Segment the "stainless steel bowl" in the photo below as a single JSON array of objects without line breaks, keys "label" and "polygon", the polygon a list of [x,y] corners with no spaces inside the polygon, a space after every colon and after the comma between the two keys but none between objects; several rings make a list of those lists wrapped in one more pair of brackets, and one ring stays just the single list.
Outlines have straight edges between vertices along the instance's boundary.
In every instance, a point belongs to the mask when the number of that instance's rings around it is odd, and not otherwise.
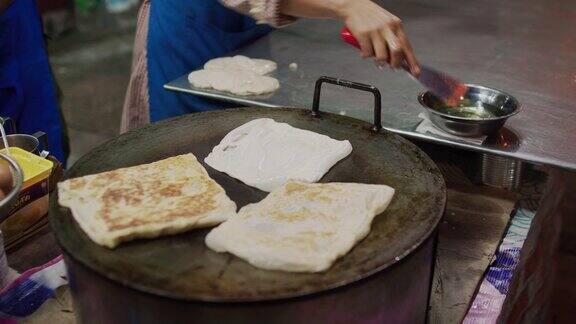
[{"label": "stainless steel bowl", "polygon": [[10,169],[12,174],[13,184],[11,191],[7,193],[5,197],[0,201],[0,222],[4,221],[10,211],[14,206],[22,188],[23,182],[23,173],[20,167],[13,159],[9,157],[4,154],[0,154],[0,163],[6,163]]},{"label": "stainless steel bowl", "polygon": [[503,127],[507,119],[520,111],[520,105],[516,98],[500,90],[477,85],[467,84],[468,90],[463,99],[468,99],[474,102],[478,101],[498,107],[504,112],[504,115],[498,117],[475,119],[449,115],[434,109],[434,103],[440,100],[428,91],[423,92],[419,94],[418,99],[421,105],[426,108],[427,114],[431,122],[439,128],[451,134],[460,136],[471,137],[483,135],[490,135],[495,133]]}]

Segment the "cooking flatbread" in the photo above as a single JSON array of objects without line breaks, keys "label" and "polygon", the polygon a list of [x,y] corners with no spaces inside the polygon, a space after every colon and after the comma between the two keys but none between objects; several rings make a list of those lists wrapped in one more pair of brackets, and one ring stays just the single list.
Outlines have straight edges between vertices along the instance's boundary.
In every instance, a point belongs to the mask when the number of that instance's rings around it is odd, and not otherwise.
[{"label": "cooking flatbread", "polygon": [[214,229],[208,234],[205,241],[208,247],[218,252],[229,252],[262,269],[296,272],[319,272],[327,270],[336,259],[346,254],[369,233],[373,218],[384,211],[394,195],[394,189],[385,185],[375,185],[348,183],[311,184],[291,182],[274,191],[260,202],[243,207],[238,214]]},{"label": "cooking flatbread", "polygon": [[237,95],[245,96],[252,95],[259,95],[274,92],[279,88],[279,83],[277,79],[271,77],[258,74],[249,70],[239,69],[220,70],[214,69],[207,70],[205,69],[192,72],[188,75],[188,80],[192,86],[202,89],[213,89],[218,91],[227,92]]},{"label": "cooking flatbread", "polygon": [[351,153],[352,147],[348,140],[339,141],[317,133],[296,128],[284,123],[280,123],[268,118],[253,120],[231,131],[222,140],[205,159],[206,163],[215,169],[225,173],[253,187],[269,192],[289,181],[314,182],[320,180],[331,167]]},{"label": "cooking flatbread", "polygon": [[254,59],[241,55],[237,55],[232,57],[222,57],[209,60],[204,66],[204,70],[236,70],[241,69],[250,71],[256,73],[260,75],[265,75],[271,73],[277,69],[277,65],[274,61],[263,59]]},{"label": "cooking flatbread", "polygon": [[58,184],[60,205],[70,208],[73,216],[79,225],[90,238],[99,245],[114,248],[121,242],[139,238],[150,238],[168,234],[180,233],[195,228],[219,224],[236,213],[236,204],[227,197],[223,188],[210,178],[203,167],[192,154],[185,154],[156,162],[82,177],[65,181]]}]

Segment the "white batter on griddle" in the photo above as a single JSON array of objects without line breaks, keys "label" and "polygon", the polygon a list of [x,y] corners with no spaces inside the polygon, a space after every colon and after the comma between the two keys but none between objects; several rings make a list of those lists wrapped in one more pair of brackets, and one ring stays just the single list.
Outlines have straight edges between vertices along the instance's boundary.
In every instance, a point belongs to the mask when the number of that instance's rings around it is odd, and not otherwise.
[{"label": "white batter on griddle", "polygon": [[233,130],[225,136],[206,158],[205,162],[216,170],[223,172],[249,185],[268,192],[283,185],[289,181],[315,182],[321,179],[327,171],[339,161],[351,153],[352,147],[348,140],[338,141],[327,136],[293,127],[285,123],[280,123],[268,118],[253,120]]},{"label": "white batter on griddle", "polygon": [[227,70],[201,70],[190,73],[188,77],[189,82],[195,87],[203,89],[214,89],[218,91],[228,92],[233,94],[245,96],[250,95],[257,95],[269,93],[276,91],[279,87],[279,83],[277,79],[271,77],[260,75],[251,71],[242,69],[229,69]]},{"label": "white batter on griddle", "polygon": [[327,270],[338,258],[346,254],[369,233],[373,219],[387,208],[394,195],[394,189],[385,185],[346,183],[333,183],[311,184],[291,182],[275,190],[260,202],[244,206],[237,214],[211,231],[206,237],[205,241],[208,247],[217,252],[229,252],[245,260],[254,266],[265,269],[298,272],[318,272]]},{"label": "white batter on griddle", "polygon": [[240,69],[247,70],[251,71],[260,75],[266,75],[276,70],[278,65],[273,61],[264,59],[254,59],[241,55],[236,55],[238,56],[216,58],[209,61],[204,65],[204,70],[235,70]]}]

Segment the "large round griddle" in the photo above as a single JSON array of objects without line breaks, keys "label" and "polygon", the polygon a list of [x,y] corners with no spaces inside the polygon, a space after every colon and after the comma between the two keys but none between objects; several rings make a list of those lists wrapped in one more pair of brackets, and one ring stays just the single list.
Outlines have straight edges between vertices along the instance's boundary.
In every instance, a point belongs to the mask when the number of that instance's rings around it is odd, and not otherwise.
[{"label": "large round griddle", "polygon": [[436,166],[421,150],[403,138],[387,132],[375,131],[373,125],[353,118],[327,113],[313,116],[309,110],[295,109],[241,108],[194,114],[151,125],[128,133],[108,142],[86,155],[69,170],[67,177],[71,178],[155,161],[172,156],[191,152],[203,163],[212,178],[223,186],[229,196],[239,207],[262,200],[267,195],[205,165],[202,161],[229,131],[253,119],[266,117],[341,140],[348,139],[354,148],[352,154],[338,163],[322,178],[321,182],[351,182],[389,185],[396,189],[395,197],[385,212],[374,219],[370,234],[355,246],[352,251],[340,259],[326,273],[306,274],[261,270],[230,254],[214,252],[205,246],[204,239],[209,229],[195,230],[182,234],[125,243],[113,250],[98,246],[87,237],[73,219],[69,209],[57,205],[57,194],[52,197],[50,217],[53,229],[62,247],[68,255],[104,277],[140,291],[183,300],[216,302],[238,302],[274,300],[312,294],[348,284],[385,269],[404,258],[430,236],[440,220],[445,204],[445,184]]},{"label": "large round griddle", "polygon": [[[219,301],[241,301],[270,300],[309,294],[340,286],[360,279],[394,264],[412,251],[431,234],[441,217],[445,202],[445,184],[434,163],[415,146],[401,137],[388,133],[375,133],[368,123],[342,116],[324,113],[319,118],[311,116],[310,111],[297,109],[277,109],[243,108],[191,115],[148,126],[121,136],[101,146],[85,156],[70,169],[67,176],[74,177],[151,162],[191,151],[201,161],[229,131],[255,118],[266,117],[301,128],[328,135],[339,140],[349,139],[353,146],[352,154],[337,164],[321,181],[326,182],[353,182],[391,185],[396,189],[396,195],[386,211],[375,218],[370,234],[348,254],[339,260],[326,272],[314,274],[302,274],[261,270],[231,255],[213,252],[204,245],[204,238],[209,229],[192,231],[183,234],[126,243],[113,250],[98,246],[87,237],[73,219],[69,209],[57,206],[57,196],[52,199],[51,220],[54,231],[65,251],[72,257],[103,276],[139,290],[159,295],[188,300]],[[212,178],[224,187],[229,196],[240,207],[263,199],[266,194],[213,169],[203,163]]]}]

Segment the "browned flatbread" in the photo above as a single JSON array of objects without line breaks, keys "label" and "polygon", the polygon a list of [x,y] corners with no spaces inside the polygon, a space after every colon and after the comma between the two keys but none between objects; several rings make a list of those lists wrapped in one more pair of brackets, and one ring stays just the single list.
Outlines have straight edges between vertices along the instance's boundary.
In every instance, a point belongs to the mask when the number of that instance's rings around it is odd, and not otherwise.
[{"label": "browned flatbread", "polygon": [[205,169],[192,154],[185,154],[156,162],[102,173],[69,180],[59,183],[59,205],[70,208],[75,219],[88,236],[97,244],[113,248],[121,242],[137,238],[149,238],[186,231],[194,228],[214,225],[222,222],[236,213],[236,204],[227,197],[223,188],[210,178]]}]

